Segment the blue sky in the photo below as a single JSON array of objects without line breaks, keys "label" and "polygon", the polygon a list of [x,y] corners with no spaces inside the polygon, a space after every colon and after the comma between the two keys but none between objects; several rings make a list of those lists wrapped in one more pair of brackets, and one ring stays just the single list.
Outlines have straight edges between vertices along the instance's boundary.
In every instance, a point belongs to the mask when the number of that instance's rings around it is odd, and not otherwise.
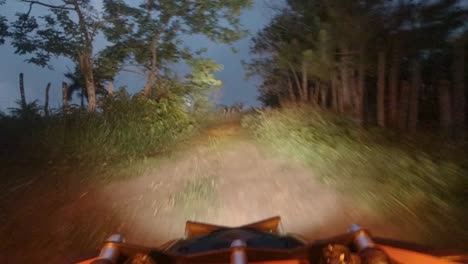
[{"label": "blue sky", "polygon": [[[25,63],[26,57],[14,54],[14,49],[7,43],[0,47],[0,110],[5,112],[8,107],[14,106],[14,101],[19,98],[18,81],[18,76],[22,71],[25,76],[25,89],[28,102],[38,99],[42,103],[46,86],[48,82],[52,83],[50,95],[51,107],[59,106],[61,98],[61,82],[66,80],[63,75],[69,69],[73,69],[73,64],[70,60],[63,58],[57,58],[52,61],[53,70]],[[231,51],[230,46],[216,44],[202,37],[190,37],[190,42],[186,44],[194,48],[205,47],[209,49],[204,56],[213,59],[224,66],[224,70],[215,75],[224,82],[224,87],[216,94],[220,103],[228,104],[238,101],[242,101],[250,105],[257,105],[256,80],[244,80],[245,73],[240,61],[249,59],[249,48],[251,37],[246,38],[234,44],[239,52],[235,54]],[[270,0],[254,0],[254,6],[250,9],[244,11],[241,17],[241,22],[245,28],[249,30],[252,35],[264,26],[271,19],[272,11],[268,8]],[[142,89],[144,81],[140,78],[129,73],[118,75],[115,82],[116,87],[126,85],[132,93]],[[15,0],[8,0],[6,4],[1,7],[0,13],[12,21],[16,12],[27,10],[28,6]],[[174,68],[182,75],[187,71],[186,67],[179,65]],[[105,40],[98,40],[95,46],[99,48],[105,46]],[[94,0],[97,8],[101,7],[101,0]],[[35,14],[39,14],[45,10],[38,8]],[[54,0],[45,0],[51,4]]]}]

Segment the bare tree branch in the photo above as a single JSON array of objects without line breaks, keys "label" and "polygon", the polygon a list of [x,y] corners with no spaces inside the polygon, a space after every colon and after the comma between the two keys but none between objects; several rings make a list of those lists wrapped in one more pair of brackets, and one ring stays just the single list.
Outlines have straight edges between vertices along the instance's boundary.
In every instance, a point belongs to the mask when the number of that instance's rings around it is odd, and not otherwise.
[{"label": "bare tree branch", "polygon": [[66,6],[66,4],[62,5],[55,5],[44,3],[39,1],[29,0],[20,0],[23,2],[28,3],[30,4],[29,13],[33,5],[36,4],[47,7],[57,9],[70,10],[74,10],[73,8],[69,7]]},{"label": "bare tree branch", "polygon": [[126,69],[128,68],[124,68],[120,70],[122,71],[132,73],[142,76],[145,76],[145,73],[143,72],[138,71],[134,70]]}]

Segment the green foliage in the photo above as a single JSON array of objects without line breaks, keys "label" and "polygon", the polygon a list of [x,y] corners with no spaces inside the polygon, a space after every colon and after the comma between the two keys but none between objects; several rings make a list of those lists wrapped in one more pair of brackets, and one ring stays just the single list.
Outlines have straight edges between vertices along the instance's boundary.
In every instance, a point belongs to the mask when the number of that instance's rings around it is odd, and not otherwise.
[{"label": "green foliage", "polygon": [[[82,1],[62,1],[56,6],[34,0],[31,4],[26,1],[22,1],[31,6],[38,5],[48,8],[49,12],[42,16],[38,17],[31,15],[32,8],[26,13],[21,13],[17,14],[17,20],[12,23],[12,29],[11,33],[12,41],[12,45],[16,48],[15,53],[22,55],[27,54],[33,54],[27,61],[44,67],[49,65],[50,59],[54,56],[63,56],[78,62],[79,53],[86,51],[92,46],[92,42],[99,29],[99,25],[96,12],[89,0]],[[78,13],[76,9],[80,10],[81,19],[73,19]]]},{"label": "green foliage", "polygon": [[[84,76],[80,70],[78,65],[75,65],[74,69],[64,74],[64,76],[71,82],[68,86],[68,100],[72,100],[74,94],[78,92],[78,95],[84,99],[86,97],[87,99],[86,81]],[[106,95],[108,91],[105,89],[104,84],[108,81],[113,81],[114,77],[113,73],[111,74],[105,71],[105,67],[101,67],[98,66],[93,68],[93,75],[95,84],[96,94],[99,95]]]},{"label": "green foliage", "polygon": [[144,98],[140,95],[130,96],[123,89],[113,96],[105,99],[101,113],[93,114],[86,114],[80,111],[62,116],[55,116],[42,132],[42,142],[44,142],[44,148],[48,150],[52,157],[69,159],[90,162],[96,161],[103,162],[155,154],[166,151],[174,143],[193,131],[194,127],[193,121],[183,107],[179,99],[174,96],[169,96],[158,102]]},{"label": "green foliage", "polygon": [[194,54],[198,55],[204,51],[191,51],[184,43],[181,37],[185,35],[193,35],[200,34],[206,36],[212,40],[227,43],[231,43],[243,37],[245,33],[240,27],[239,19],[240,11],[251,4],[251,0],[221,1],[207,1],[199,2],[176,0],[145,1],[129,4],[128,1],[116,0],[118,1],[104,1],[104,17],[105,23],[104,32],[107,38],[112,44],[101,53],[106,60],[105,66],[117,71],[124,70],[147,76],[157,75],[169,70],[167,64],[177,62],[183,59],[192,59]]},{"label": "green foliage", "polygon": [[216,79],[213,73],[223,70],[223,66],[210,59],[192,59],[187,61],[187,63],[192,69],[192,73],[188,76],[194,86],[199,87],[199,89],[212,90],[210,89],[218,88],[222,86],[222,81]]},{"label": "green foliage", "polygon": [[19,106],[15,108],[9,108],[10,112],[10,113],[13,117],[21,120],[28,121],[35,120],[40,118],[41,107],[38,105],[37,100],[34,101],[25,105],[19,100],[15,103]]},{"label": "green foliage", "polygon": [[190,106],[193,113],[204,115],[211,111],[212,106],[209,100],[209,93],[221,87],[224,84],[214,76],[214,73],[222,70],[223,66],[210,59],[193,59],[187,60],[187,64],[192,68],[192,72],[186,76],[184,83],[182,84],[185,88],[185,92],[184,96],[189,99]]},{"label": "green foliage", "polygon": [[[438,148],[434,152],[422,150],[421,141],[398,140],[379,131],[370,132],[362,129],[351,121],[331,114],[310,109],[296,108],[279,111],[272,111],[250,116],[243,120],[243,126],[249,128],[258,139],[284,154],[298,159],[310,165],[316,177],[322,181],[354,198],[355,202],[378,208],[387,213],[400,213],[406,217],[412,217],[424,224],[426,229],[438,228],[444,230],[443,224],[458,228],[463,225],[461,219],[465,219],[468,212],[466,191],[463,186],[468,186],[468,169],[462,160],[447,159],[449,151]],[[456,232],[468,232],[465,228]]]}]

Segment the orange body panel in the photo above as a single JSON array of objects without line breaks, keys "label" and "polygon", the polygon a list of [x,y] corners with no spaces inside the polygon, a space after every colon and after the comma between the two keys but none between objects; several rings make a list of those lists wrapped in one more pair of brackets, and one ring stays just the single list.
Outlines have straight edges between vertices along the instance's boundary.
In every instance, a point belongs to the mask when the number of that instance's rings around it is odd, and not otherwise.
[{"label": "orange body panel", "polygon": [[388,256],[394,260],[399,263],[406,264],[417,264],[421,263],[428,264],[455,264],[457,263],[443,259],[429,255],[423,254],[418,252],[397,248],[386,246],[379,245],[379,248],[383,250]]}]

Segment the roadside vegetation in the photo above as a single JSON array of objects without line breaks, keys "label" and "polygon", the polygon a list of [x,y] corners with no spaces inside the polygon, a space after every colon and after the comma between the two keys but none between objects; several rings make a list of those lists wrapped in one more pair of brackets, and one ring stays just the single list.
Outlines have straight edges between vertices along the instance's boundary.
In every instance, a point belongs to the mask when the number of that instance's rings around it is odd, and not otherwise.
[{"label": "roadside vegetation", "polygon": [[351,120],[309,107],[297,107],[265,112],[245,117],[242,122],[244,127],[248,128],[257,139],[279,152],[309,165],[316,178],[345,194],[357,206],[366,206],[379,213],[391,217],[403,218],[407,221],[420,224],[420,229],[425,231],[430,243],[446,243],[457,244],[457,238],[464,242],[468,236],[468,229],[464,223],[468,214],[466,185],[468,187],[468,168],[464,158],[466,154],[466,145],[462,144],[455,146],[432,136],[422,135],[418,137],[402,138],[379,129],[364,129]]},{"label": "roadside vegetation", "polygon": [[13,116],[5,116],[0,119],[1,139],[2,151],[0,155],[2,162],[2,186],[20,186],[26,182],[39,177],[43,183],[56,181],[72,185],[85,183],[94,184],[101,182],[106,182],[131,176],[141,175],[139,164],[147,159],[169,154],[170,150],[176,145],[188,139],[198,131],[197,120],[191,117],[175,97],[155,102],[147,99],[139,95],[131,96],[122,91],[105,100],[102,110],[98,113],[91,113],[78,109],[72,110],[67,113],[58,113],[45,118],[39,117],[32,120],[26,120]]},{"label": "roadside vegetation", "polygon": [[[54,168],[70,168],[60,173],[66,175],[78,172],[80,179],[94,174],[88,170],[124,167],[137,160],[167,152],[214,118],[210,114],[213,107],[208,99],[211,92],[221,87],[223,83],[214,76],[215,72],[222,70],[222,66],[204,56],[206,49],[195,49],[186,43],[184,36],[195,35],[207,38],[214,42],[228,45],[244,37],[246,32],[242,29],[238,19],[242,10],[252,3],[248,0],[231,1],[219,4],[209,0],[206,5],[184,1],[138,1],[130,3],[123,1],[104,1],[102,8],[97,10],[91,1],[59,1],[55,4],[39,1],[20,0],[29,11],[23,13],[17,12],[13,20],[0,15],[0,45],[8,44],[30,64],[52,69],[52,58],[70,59],[74,66],[61,80],[62,102],[58,109],[51,109],[49,102],[50,87],[57,84],[57,80],[49,80],[45,90],[44,105],[39,105],[37,100],[27,103],[24,79],[28,77],[19,72],[19,90],[21,96],[17,103],[17,107],[0,116],[0,138],[2,166],[6,178],[18,179],[18,167],[27,166],[30,171],[24,173],[35,175],[37,171]],[[145,81],[138,94],[128,94],[123,87],[115,90],[114,79],[122,72],[135,74]],[[189,73],[181,76],[170,65],[184,65],[190,69]],[[98,50],[96,37],[99,33],[106,41],[106,46]],[[10,4],[0,0],[1,7],[6,7]],[[135,88],[131,82],[128,87]]]}]

